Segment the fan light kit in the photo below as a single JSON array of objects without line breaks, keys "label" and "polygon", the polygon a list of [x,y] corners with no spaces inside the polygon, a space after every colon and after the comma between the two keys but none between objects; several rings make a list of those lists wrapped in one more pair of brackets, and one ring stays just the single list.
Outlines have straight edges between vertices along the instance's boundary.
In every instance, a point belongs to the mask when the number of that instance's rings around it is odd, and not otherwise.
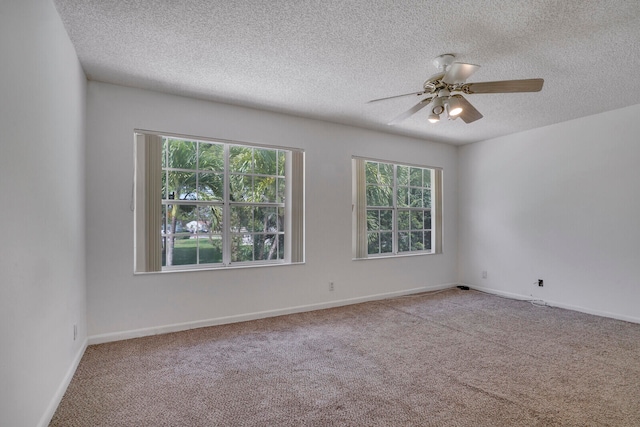
[{"label": "fan light kit", "polygon": [[422,91],[371,100],[370,103],[412,95],[420,96],[427,95],[423,100],[392,120],[388,125],[394,125],[403,121],[423,108],[429,106],[428,122],[435,123],[440,122],[440,117],[445,111],[449,120],[454,120],[460,117],[466,123],[471,123],[483,117],[481,113],[472,106],[463,95],[491,93],[537,92],[541,90],[544,82],[541,78],[517,80],[509,80],[489,82],[466,83],[467,79],[478,70],[481,66],[465,63],[453,62],[454,55],[444,54],[434,59],[433,63],[439,71],[427,79],[423,85]]}]

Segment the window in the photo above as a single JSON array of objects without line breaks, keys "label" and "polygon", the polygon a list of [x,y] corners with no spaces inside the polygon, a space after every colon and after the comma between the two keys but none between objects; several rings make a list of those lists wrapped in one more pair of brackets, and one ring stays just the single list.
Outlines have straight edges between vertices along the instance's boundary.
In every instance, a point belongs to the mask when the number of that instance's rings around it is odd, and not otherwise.
[{"label": "window", "polygon": [[196,139],[148,133],[136,133],[136,272],[213,268],[238,265],[275,264],[303,262],[304,153],[299,150],[259,146],[223,141]]},{"label": "window", "polygon": [[355,158],[353,162],[354,184],[354,243],[353,248],[354,258],[362,258],[420,253],[441,253],[442,217],[441,189],[442,169]]}]

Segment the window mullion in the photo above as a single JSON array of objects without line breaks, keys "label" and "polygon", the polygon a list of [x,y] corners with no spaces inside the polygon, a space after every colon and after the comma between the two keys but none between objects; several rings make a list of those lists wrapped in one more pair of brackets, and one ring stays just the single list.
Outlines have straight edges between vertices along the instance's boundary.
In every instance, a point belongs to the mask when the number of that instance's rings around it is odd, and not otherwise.
[{"label": "window mullion", "polygon": [[[199,163],[200,155],[200,142],[196,140],[196,155],[195,172],[194,170],[195,178],[195,194],[196,200],[200,200],[199,195],[199,189],[200,167]],[[196,205],[196,213],[195,217],[196,225],[195,229],[196,249],[196,265],[200,265],[200,247],[199,228],[198,224],[200,224],[199,211]]]},{"label": "window mullion", "polygon": [[393,196],[392,194],[393,205],[392,212],[393,218],[392,241],[392,253],[397,255],[398,251],[398,224],[397,220],[398,216],[397,201],[397,181],[398,183],[397,174],[397,165],[393,164]]},{"label": "window mullion", "polygon": [[223,247],[222,261],[225,266],[229,265],[231,260],[231,249],[230,226],[230,190],[231,192],[230,183],[229,147],[228,143],[223,145],[224,169],[223,179],[224,181],[223,204],[223,216],[222,239],[222,249]]}]

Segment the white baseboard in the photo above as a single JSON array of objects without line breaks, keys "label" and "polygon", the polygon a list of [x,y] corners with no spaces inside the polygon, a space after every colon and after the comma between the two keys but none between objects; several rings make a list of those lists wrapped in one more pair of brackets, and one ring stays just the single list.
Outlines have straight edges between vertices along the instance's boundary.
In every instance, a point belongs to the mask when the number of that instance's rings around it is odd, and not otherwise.
[{"label": "white baseboard", "polygon": [[527,301],[534,300],[539,301],[539,299],[535,299],[530,296],[513,293],[480,286],[463,283],[460,285],[466,286],[472,289],[491,294],[501,296],[508,298]]},{"label": "white baseboard", "polygon": [[427,286],[400,291],[377,294],[367,296],[292,307],[287,308],[222,317],[182,323],[124,331],[90,336],[87,341],[89,345],[99,344],[109,342],[154,335],[181,331],[198,328],[246,321],[291,314],[337,307],[371,301],[380,300],[406,295],[451,288],[456,286],[457,282],[456,283]]},{"label": "white baseboard", "polygon": [[88,345],[88,339],[85,339],[78,351],[56,391],[51,400],[45,412],[37,425],[40,427],[47,427],[54,415],[71,381],[82,358]]},{"label": "white baseboard", "polygon": [[525,295],[506,292],[490,288],[467,284],[464,285],[476,290],[492,294],[515,299],[530,301],[530,300],[541,301],[550,306],[571,310],[594,315],[640,324],[640,318],[603,311],[590,308],[572,305],[550,300],[544,300]]}]

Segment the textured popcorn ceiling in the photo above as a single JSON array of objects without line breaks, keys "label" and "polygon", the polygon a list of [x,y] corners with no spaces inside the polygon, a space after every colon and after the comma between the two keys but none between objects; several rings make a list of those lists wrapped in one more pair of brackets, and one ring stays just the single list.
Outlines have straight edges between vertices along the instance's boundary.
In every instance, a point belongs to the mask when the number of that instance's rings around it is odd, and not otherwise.
[{"label": "textured popcorn ceiling", "polygon": [[[310,117],[455,144],[463,144],[538,127],[640,103],[640,2],[636,0],[504,0],[433,1],[419,0],[269,0],[54,0],[89,79]],[[545,85],[539,93],[470,95],[466,97],[485,117],[469,125],[459,120],[428,124],[426,108],[396,127],[385,124],[421,99],[406,97],[367,105],[368,100],[421,90],[423,81],[435,72],[431,59],[443,53],[454,53],[458,61],[482,65],[467,82],[543,77]]]}]

